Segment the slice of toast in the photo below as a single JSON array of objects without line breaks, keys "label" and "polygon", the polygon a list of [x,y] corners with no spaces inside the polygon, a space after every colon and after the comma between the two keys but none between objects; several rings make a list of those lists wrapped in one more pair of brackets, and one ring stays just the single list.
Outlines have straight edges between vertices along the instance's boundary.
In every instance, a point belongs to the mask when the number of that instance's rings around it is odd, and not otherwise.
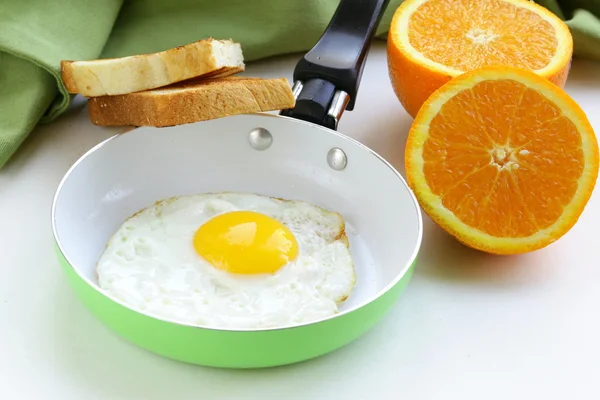
[{"label": "slice of toast", "polygon": [[89,99],[88,106],[90,119],[95,125],[106,126],[123,126],[127,125],[164,127],[213,119],[233,115],[286,109],[295,106],[295,99],[289,84],[285,78],[269,79],[242,77],[226,77],[215,79],[200,79],[177,83],[167,87],[123,95],[95,97]]},{"label": "slice of toast", "polygon": [[157,53],[137,55],[120,58],[85,61],[61,61],[61,72],[63,82],[69,93],[82,95],[88,97],[127,94],[156,88],[197,77],[225,77],[245,70],[243,55],[240,44],[229,40],[217,40],[210,38]]}]

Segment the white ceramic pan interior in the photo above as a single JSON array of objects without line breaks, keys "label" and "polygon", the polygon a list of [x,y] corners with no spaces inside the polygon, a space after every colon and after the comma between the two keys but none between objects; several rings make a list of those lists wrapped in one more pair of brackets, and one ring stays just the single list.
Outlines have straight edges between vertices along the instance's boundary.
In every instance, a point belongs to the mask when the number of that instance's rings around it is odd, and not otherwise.
[{"label": "white ceramic pan interior", "polygon": [[[422,236],[422,219],[416,199],[398,172],[379,156],[361,144],[337,132],[295,119],[266,114],[237,116],[168,128],[139,128],[103,142],[79,160],[66,175],[57,192],[53,209],[54,230],[59,247],[66,259],[82,278],[108,297],[97,285],[96,264],[106,244],[126,218],[161,199],[198,193],[231,191],[255,193],[288,199],[303,200],[340,213],[345,219],[357,275],[357,285],[340,311],[347,312],[374,299],[397,282],[415,260]],[[250,132],[257,128],[267,129],[273,139],[268,149],[258,150],[250,145]],[[328,153],[333,149],[339,149],[345,154],[347,163],[342,170],[333,169],[328,162]]]}]

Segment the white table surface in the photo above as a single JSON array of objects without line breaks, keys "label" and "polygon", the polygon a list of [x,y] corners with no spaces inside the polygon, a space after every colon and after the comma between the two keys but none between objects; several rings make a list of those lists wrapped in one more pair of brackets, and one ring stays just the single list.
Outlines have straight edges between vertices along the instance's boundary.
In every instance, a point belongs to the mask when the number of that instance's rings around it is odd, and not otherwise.
[{"label": "white table surface", "polygon": [[[403,297],[381,323],[356,342],[328,355],[296,365],[260,370],[222,370],[189,365],[162,358],[125,342],[102,325],[81,305],[66,282],[53,253],[50,214],[51,200],[61,177],[76,159],[97,143],[120,130],[95,127],[88,120],[84,102],[78,101],[66,114],[51,124],[37,128],[0,175],[0,399],[271,399],[488,399],[600,399],[600,189],[596,190],[578,224],[558,242],[538,252],[514,257],[491,257],[462,247],[425,217],[425,236],[419,265]],[[338,129],[372,147],[404,173],[403,158],[405,137],[412,121],[395,97],[388,80],[384,45],[379,42],[371,51],[354,111],[345,113]],[[568,93],[582,106],[600,135],[600,64],[575,59],[567,86]],[[291,77],[298,54],[248,65],[246,74],[267,77]]]}]

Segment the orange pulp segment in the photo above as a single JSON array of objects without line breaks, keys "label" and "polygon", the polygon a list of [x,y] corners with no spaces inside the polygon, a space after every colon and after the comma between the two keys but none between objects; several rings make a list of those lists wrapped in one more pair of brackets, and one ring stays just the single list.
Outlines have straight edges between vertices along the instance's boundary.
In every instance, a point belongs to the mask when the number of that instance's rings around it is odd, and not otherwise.
[{"label": "orange pulp segment", "polygon": [[564,91],[532,72],[518,68],[496,66],[482,68],[465,74],[444,85],[430,97],[419,112],[409,133],[406,150],[406,170],[408,182],[426,213],[441,226],[465,244],[484,251],[501,254],[523,253],[544,247],[561,237],[575,224],[590,197],[598,175],[598,144],[592,128],[583,111]]},{"label": "orange pulp segment", "polygon": [[426,98],[443,84],[461,74],[484,66],[505,65],[530,70],[560,86],[564,86],[568,74],[572,52],[572,38],[568,28],[562,20],[543,7],[527,0],[407,0],[395,11],[389,32],[387,53],[390,77],[394,90],[408,113],[414,117]]}]

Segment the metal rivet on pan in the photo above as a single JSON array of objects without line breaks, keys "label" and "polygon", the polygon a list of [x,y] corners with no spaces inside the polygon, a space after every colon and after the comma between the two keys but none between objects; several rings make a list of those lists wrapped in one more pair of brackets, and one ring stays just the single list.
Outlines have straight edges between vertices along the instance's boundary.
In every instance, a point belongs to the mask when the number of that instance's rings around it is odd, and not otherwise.
[{"label": "metal rivet on pan", "polygon": [[254,128],[249,134],[249,144],[255,149],[260,151],[268,149],[271,145],[273,140],[271,133],[267,130],[263,128]]},{"label": "metal rivet on pan", "polygon": [[327,161],[330,167],[335,170],[340,171],[344,169],[347,165],[347,157],[343,150],[339,148],[331,148],[327,154]]}]

